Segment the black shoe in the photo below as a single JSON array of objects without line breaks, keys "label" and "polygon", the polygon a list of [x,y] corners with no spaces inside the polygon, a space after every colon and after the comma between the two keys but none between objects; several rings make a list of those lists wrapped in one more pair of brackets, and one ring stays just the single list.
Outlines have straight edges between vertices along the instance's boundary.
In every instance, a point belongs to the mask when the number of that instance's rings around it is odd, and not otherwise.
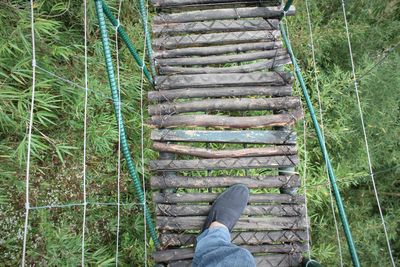
[{"label": "black shoe", "polygon": [[227,190],[217,197],[213,204],[203,227],[202,232],[207,229],[208,229],[212,222],[217,221],[227,227],[230,232],[238,220],[243,211],[247,204],[249,196],[249,192],[248,188],[244,185],[240,184],[236,184],[227,189]]}]

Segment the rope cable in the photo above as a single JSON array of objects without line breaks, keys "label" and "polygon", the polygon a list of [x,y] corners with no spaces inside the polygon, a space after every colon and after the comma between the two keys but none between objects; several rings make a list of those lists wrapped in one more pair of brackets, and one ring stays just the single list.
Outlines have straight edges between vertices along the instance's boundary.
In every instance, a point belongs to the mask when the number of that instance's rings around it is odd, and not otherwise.
[{"label": "rope cable", "polygon": [[[117,121],[118,127],[118,137],[117,160],[117,213],[116,246],[115,265],[118,266],[119,256],[119,249],[120,227],[120,190],[121,168],[121,140],[120,121]],[[115,29],[115,42],[116,58],[117,80],[118,94],[119,112],[118,116],[121,117],[121,97],[120,74],[120,67],[119,50],[119,46],[118,29],[120,25],[120,16],[122,4],[122,0],[119,0],[117,17],[118,23]]]},{"label": "rope cable", "polygon": [[[307,187],[307,164],[308,160],[307,145],[307,124],[305,116],[302,123],[303,131],[303,145],[304,157],[303,162],[304,160],[303,174],[302,176],[304,180],[304,184],[305,206],[306,220],[307,228],[306,232],[307,234],[307,251],[308,257],[311,261],[311,244],[311,229],[310,218],[308,212],[308,208]],[[283,18],[283,20],[285,20],[286,31],[288,39],[290,40],[290,36],[286,15],[286,13]],[[303,105],[301,101],[300,104],[302,111],[303,109]]]},{"label": "rope cable", "polygon": [[356,76],[355,66],[350,37],[349,25],[347,20],[346,9],[344,0],[342,0],[342,7],[345,27],[349,51],[349,55],[352,69],[352,73],[354,84],[355,91],[360,118],[366,151],[369,170],[374,192],[384,232],[388,250],[392,266],[395,266],[395,262],[393,257],[392,252],[391,246],[385,221],[379,198],[377,187],[375,181],[372,164],[371,155],[369,148],[369,144],[365,124],[364,117],[361,105],[361,100],[359,94],[358,84]]},{"label": "rope cable", "polygon": [[[315,52],[315,48],[313,35],[311,18],[309,4],[308,0],[305,1],[306,8],[308,25],[310,38],[312,56],[314,77],[317,93],[319,112],[321,127],[322,136],[325,141],[325,130],[323,117],[321,96],[319,86],[319,81],[317,73],[317,69]],[[330,200],[330,204],[334,221],[334,225],[336,234],[336,238],[337,242],[340,261],[340,266],[343,267],[343,261],[342,248],[340,238],[339,229],[336,216],[335,208],[333,202],[332,189],[330,183],[328,183],[329,189]],[[329,175],[327,170],[325,167],[326,173],[326,178],[329,182]],[[326,161],[325,164],[326,167]]]},{"label": "rope cable", "polygon": [[295,57],[289,40],[282,22],[279,25],[279,27],[281,32],[288,52],[292,60],[294,67],[295,74],[300,84],[303,94],[305,100],[310,113],[313,124],[317,135],[320,148],[325,159],[327,167],[330,180],[334,194],[336,203],[342,223],[350,253],[353,264],[355,267],[359,267],[360,265],[357,253],[348,221],[345,210],[343,202],[341,198],[340,192],[338,187],[336,183],[336,179],[331,162],[330,161],[324,139],[322,136],[321,130],[316,116],[314,108],[309,95],[308,90],[305,83]]},{"label": "rope cable", "polygon": [[83,142],[83,200],[83,214],[82,229],[81,252],[81,265],[85,267],[85,243],[86,221],[87,206],[86,175],[86,169],[87,135],[87,120],[88,98],[88,52],[87,39],[88,31],[87,8],[87,0],[84,0],[84,85],[85,89],[84,104],[84,119]]},{"label": "rope cable", "polygon": [[[121,141],[122,153],[126,160],[128,166],[128,170],[132,180],[138,198],[141,203],[145,203],[145,197],[142,188],[130,151],[128,144],[124,125],[122,115],[118,111],[120,107],[119,105],[117,89],[111,55],[108,37],[108,33],[104,17],[102,1],[100,0],[95,0],[97,17],[100,29],[101,37],[105,59],[106,64],[106,68],[110,87],[113,100],[114,109],[117,121],[120,121]],[[152,221],[151,215],[147,208],[147,205],[143,205],[145,215],[150,234],[157,249],[160,245],[157,236],[155,227]]]},{"label": "rope cable", "polygon": [[[140,121],[141,125],[140,129],[141,139],[141,145],[140,143],[141,151],[141,171],[142,185],[145,198],[146,198],[146,188],[145,177],[144,154],[144,117],[143,108],[144,100],[143,96],[144,76],[144,68],[145,64],[142,65],[141,71],[140,94],[140,116],[141,120]],[[148,246],[147,237],[147,226],[145,218],[145,214],[143,214],[144,218],[144,244],[145,252],[144,250],[145,267],[147,267],[147,244]],[[146,46],[148,49],[147,42],[147,35],[145,32],[144,37],[143,52],[142,59],[143,64],[144,62],[145,62],[146,54]],[[144,208],[146,205],[146,201],[144,201],[143,204]],[[145,11],[143,12],[147,12],[147,7]],[[149,60],[151,61],[151,57]]]},{"label": "rope cable", "polygon": [[29,195],[30,171],[31,144],[32,142],[32,131],[34,115],[35,96],[36,76],[36,59],[35,36],[34,9],[34,0],[30,0],[30,12],[31,18],[30,22],[31,26],[31,35],[32,57],[32,89],[30,111],[28,129],[28,137],[27,150],[25,184],[25,217],[24,226],[23,241],[22,258],[21,265],[25,267],[26,253],[27,237],[29,221],[29,212],[30,208]]},{"label": "rope cable", "polygon": [[151,71],[154,77],[156,76],[156,72],[154,64],[152,51],[151,36],[149,32],[148,25],[148,15],[145,0],[139,0],[139,11],[140,9],[142,23],[145,36],[145,44],[147,48],[148,59],[150,64]]}]

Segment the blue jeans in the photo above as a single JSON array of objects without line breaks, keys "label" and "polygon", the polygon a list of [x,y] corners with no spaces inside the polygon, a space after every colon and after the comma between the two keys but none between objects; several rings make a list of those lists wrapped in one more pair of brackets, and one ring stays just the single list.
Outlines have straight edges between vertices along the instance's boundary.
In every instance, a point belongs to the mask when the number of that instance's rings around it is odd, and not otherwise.
[{"label": "blue jeans", "polygon": [[231,243],[231,237],[227,228],[223,227],[213,227],[205,230],[201,235],[197,237],[197,244],[195,249],[195,253],[192,267],[256,267],[255,262],[253,257],[250,252]]}]

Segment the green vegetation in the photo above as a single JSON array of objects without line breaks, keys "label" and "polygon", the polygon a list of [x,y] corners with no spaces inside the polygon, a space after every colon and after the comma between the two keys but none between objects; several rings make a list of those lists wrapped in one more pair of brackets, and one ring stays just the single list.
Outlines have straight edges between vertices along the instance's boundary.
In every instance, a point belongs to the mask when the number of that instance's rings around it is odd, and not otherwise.
[{"label": "green vegetation", "polygon": [[[35,3],[36,24],[37,75],[35,113],[33,132],[30,195],[31,206],[39,206],[83,202],[82,183],[84,84],[83,4],[79,1],[40,0]],[[389,266],[390,264],[378,210],[374,198],[353,84],[351,78],[351,68],[340,0],[310,1],[319,80],[323,110],[326,140],[337,175],[362,266]],[[360,79],[360,93],[377,185],[397,263],[400,257],[399,218],[399,180],[400,92],[399,63],[400,1],[363,0],[346,3],[357,74]],[[21,258],[25,195],[26,135],[31,95],[31,57],[30,8],[28,2],[7,0],[0,3],[0,239],[1,262],[10,266],[17,265]],[[116,202],[118,133],[111,103],[100,38],[92,0],[89,4],[89,77],[87,175],[88,203]],[[27,263],[40,265],[63,266],[80,265],[83,207],[75,207],[34,210],[30,213],[27,258]],[[312,255],[326,266],[339,266],[339,258],[326,177],[320,152],[309,118],[307,118],[307,188],[312,240]],[[119,262],[124,265],[142,266],[145,260],[143,214],[139,208],[123,161],[121,179],[121,202],[128,204],[121,207]],[[89,204],[87,213],[86,250],[86,262],[91,265],[115,265],[117,207]],[[140,159],[140,71],[124,45],[120,44],[122,110],[133,155],[139,165]],[[305,5],[304,1],[296,1],[297,16],[288,18],[290,37],[313,98],[314,106],[318,106]],[[137,3],[124,2],[120,21],[142,55],[143,49],[143,36]],[[149,139],[144,138],[145,163],[157,154],[150,150]],[[351,265],[344,237],[341,232],[342,249],[346,266]],[[66,78],[79,86],[64,82],[43,70]],[[107,2],[116,14],[117,0]],[[302,126],[298,124],[299,140],[302,149]],[[113,40],[115,31],[110,25],[109,33]],[[383,62],[370,70],[385,55]],[[304,171],[304,163],[298,171]]]},{"label": "green vegetation", "polygon": [[[353,82],[351,78],[351,68],[341,1],[310,1],[319,85],[321,94],[326,140],[342,194],[361,263],[364,266],[390,266],[386,244],[368,170],[368,164]],[[399,137],[400,93],[398,89],[400,84],[399,69],[400,1],[353,1],[346,4],[360,94],[377,186],[395,257],[399,260],[400,245],[398,233],[400,212],[398,208],[399,198]],[[307,181],[309,212],[311,219],[313,256],[321,261],[327,266],[339,266],[339,261],[335,230],[330,206],[329,189],[321,155],[311,122],[308,117],[307,122],[307,150],[308,154],[307,169]],[[314,100],[314,107],[319,107],[312,58],[305,1],[296,1],[297,16],[288,18],[290,35],[297,56]],[[350,265],[345,239],[341,231],[341,243],[346,266]],[[385,60],[370,71],[369,70],[386,54]],[[387,50],[396,46],[395,50],[388,54]]]}]

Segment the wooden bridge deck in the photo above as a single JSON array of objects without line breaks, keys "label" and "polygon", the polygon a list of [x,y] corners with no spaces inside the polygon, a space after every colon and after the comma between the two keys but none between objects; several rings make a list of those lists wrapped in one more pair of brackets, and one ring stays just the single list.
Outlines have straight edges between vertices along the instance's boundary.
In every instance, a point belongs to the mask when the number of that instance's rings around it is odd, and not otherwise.
[{"label": "wooden bridge deck", "polygon": [[[298,266],[301,260],[301,253],[307,249],[306,223],[304,197],[295,193],[300,184],[300,178],[293,169],[298,162],[295,134],[290,127],[303,116],[300,99],[292,96],[293,74],[283,71],[283,65],[292,63],[280,40],[279,17],[283,8],[278,1],[240,0],[150,0],[158,11],[153,20],[153,54],[158,76],[155,78],[156,90],[148,93],[150,122],[154,128],[151,134],[154,149],[159,151],[159,159],[149,163],[154,175],[150,179],[156,211],[156,224],[163,249],[153,255],[156,262],[169,266],[190,266],[194,253],[195,238],[202,226],[211,203],[224,188],[237,183],[242,183],[252,189],[249,203],[232,234],[232,242],[244,247],[254,254],[258,266]],[[293,7],[287,14],[294,15]]]}]

